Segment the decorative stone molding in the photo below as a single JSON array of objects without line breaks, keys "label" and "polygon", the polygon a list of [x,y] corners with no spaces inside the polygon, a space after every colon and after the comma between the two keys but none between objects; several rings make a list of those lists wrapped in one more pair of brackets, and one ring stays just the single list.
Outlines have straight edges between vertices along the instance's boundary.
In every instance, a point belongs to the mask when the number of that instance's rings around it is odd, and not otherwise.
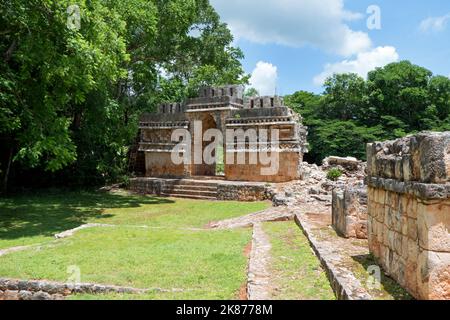
[{"label": "decorative stone molding", "polygon": [[[173,178],[185,178],[199,176],[214,176],[216,172],[216,164],[203,161],[202,153],[210,143],[203,140],[203,135],[210,129],[218,129],[225,141],[223,142],[225,179],[233,181],[277,182],[286,182],[301,178],[300,164],[303,160],[303,154],[308,152],[308,145],[306,141],[307,129],[302,123],[302,118],[290,109],[284,105],[282,98],[276,96],[253,98],[246,101],[250,105],[244,106],[243,90],[241,86],[230,85],[219,87],[202,87],[199,92],[198,97],[188,99],[182,103],[166,103],[160,106],[157,113],[147,113],[142,115],[139,122],[140,134],[137,151],[145,158],[145,176],[150,177]],[[177,144],[172,141],[172,133],[177,129],[187,129],[194,146],[198,146],[202,149],[192,148],[186,148],[182,151],[184,158],[191,160],[175,164],[172,160],[172,152]],[[229,141],[227,133],[231,131],[238,134],[249,132],[255,136],[252,140],[258,147],[253,148],[239,142]],[[277,163],[263,164],[262,155],[269,154]],[[275,173],[262,174],[269,165],[276,168]],[[235,164],[231,159],[235,158],[237,153],[243,163]],[[245,159],[254,158],[255,154],[260,156],[256,162]],[[258,107],[252,108],[251,104],[257,103]],[[272,139],[278,132],[278,139]],[[200,161],[193,161],[201,157]],[[199,127],[199,131],[194,130]]]}]

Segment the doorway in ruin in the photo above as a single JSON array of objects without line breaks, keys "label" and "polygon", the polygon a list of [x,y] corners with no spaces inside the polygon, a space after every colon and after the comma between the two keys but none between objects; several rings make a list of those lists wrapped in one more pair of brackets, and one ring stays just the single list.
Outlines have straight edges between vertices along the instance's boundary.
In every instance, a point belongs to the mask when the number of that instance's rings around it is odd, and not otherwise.
[{"label": "doorway in ruin", "polygon": [[[197,139],[202,139],[202,164],[193,164],[192,173],[193,176],[224,176],[224,151],[223,144],[219,144],[216,149],[216,151],[211,154],[215,157],[215,162],[211,164],[206,163],[203,157],[204,152],[206,147],[214,143],[218,143],[218,141],[204,141],[203,138],[206,131],[210,129],[218,129],[217,124],[214,118],[211,114],[203,114],[200,120],[202,124],[201,137],[195,137],[195,133],[194,131],[193,145]],[[197,152],[200,150],[196,150],[194,145],[192,147],[192,152]],[[195,159],[195,155],[193,154],[191,159]]]}]

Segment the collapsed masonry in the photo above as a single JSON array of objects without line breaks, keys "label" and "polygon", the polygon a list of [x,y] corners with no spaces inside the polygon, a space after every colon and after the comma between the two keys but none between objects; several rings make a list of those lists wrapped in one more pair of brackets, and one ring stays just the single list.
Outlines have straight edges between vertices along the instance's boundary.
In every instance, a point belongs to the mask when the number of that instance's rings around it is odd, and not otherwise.
[{"label": "collapsed masonry", "polygon": [[330,156],[323,160],[322,168],[326,170],[334,168],[338,169],[346,175],[348,174],[353,175],[356,179],[345,180],[345,183],[336,183],[332,189],[332,226],[340,236],[347,238],[367,239],[367,189],[364,183],[364,179],[365,163],[352,157],[341,158],[343,157]]},{"label": "collapsed masonry", "polygon": [[368,234],[370,251],[375,256],[387,273],[418,299],[450,299],[450,136],[450,132],[443,133],[423,133],[394,141],[368,144],[367,148],[368,164]]},{"label": "collapsed masonry", "polygon": [[[207,163],[201,157],[211,140],[205,142],[202,138],[209,129],[219,129],[224,138],[228,129],[235,132],[248,132],[248,128],[256,133],[256,141],[250,141],[251,137],[244,135],[236,136],[232,139],[224,139],[222,147],[223,151],[225,179],[236,181],[281,182],[299,179],[301,175],[300,169],[304,154],[307,150],[306,135],[306,127],[302,126],[300,116],[284,105],[282,98],[277,96],[244,99],[242,86],[226,86],[222,87],[204,87],[200,89],[199,97],[190,99],[183,103],[164,104],[160,106],[156,114],[145,114],[141,117],[139,125],[141,133],[139,151],[145,154],[145,176],[150,177],[179,178],[186,178],[200,176],[215,176],[217,163]],[[189,130],[192,147],[184,146],[180,153],[191,153],[186,155],[191,162],[177,164],[172,161],[171,155],[178,142],[172,140],[172,133],[178,129]],[[279,168],[274,173],[264,174],[261,169],[265,168],[266,164],[258,160],[256,164],[249,160],[253,155],[263,151],[267,152],[269,156],[275,153],[278,157]],[[279,133],[278,137],[270,135],[275,128]],[[201,150],[196,149],[194,144],[200,140]],[[245,159],[244,163],[236,163],[239,156]],[[263,137],[263,129],[267,130],[269,137]],[[195,123],[202,125],[200,130],[195,129]],[[271,142],[264,144],[263,140]],[[200,157],[200,161],[194,161]]]}]

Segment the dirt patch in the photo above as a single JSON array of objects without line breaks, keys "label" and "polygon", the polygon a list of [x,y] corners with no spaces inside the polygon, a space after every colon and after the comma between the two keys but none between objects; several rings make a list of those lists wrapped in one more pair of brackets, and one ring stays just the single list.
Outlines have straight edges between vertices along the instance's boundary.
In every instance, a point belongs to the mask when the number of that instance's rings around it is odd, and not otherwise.
[{"label": "dirt patch", "polygon": [[249,258],[250,256],[250,255],[252,248],[252,241],[250,241],[244,248],[243,253],[245,257]]},{"label": "dirt patch", "polygon": [[247,281],[245,281],[241,286],[239,290],[238,299],[239,300],[248,300]]},{"label": "dirt patch", "polygon": [[330,214],[324,213],[305,213],[305,214],[309,220],[315,224],[315,225],[320,227],[325,226],[325,227],[331,225],[332,223],[332,219]]}]

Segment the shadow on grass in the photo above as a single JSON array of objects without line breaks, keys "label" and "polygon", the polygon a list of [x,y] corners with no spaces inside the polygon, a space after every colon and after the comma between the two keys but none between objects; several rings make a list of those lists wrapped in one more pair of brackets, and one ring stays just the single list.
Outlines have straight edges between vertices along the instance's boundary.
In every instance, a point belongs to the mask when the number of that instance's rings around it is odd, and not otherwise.
[{"label": "shadow on grass", "polygon": [[[394,280],[386,275],[382,270],[381,279],[381,284],[384,290],[396,300],[413,300],[414,298]],[[359,263],[366,271],[371,266],[378,265],[375,259],[370,253],[365,255],[352,256],[352,259]]]},{"label": "shadow on grass", "polygon": [[117,208],[129,208],[138,207],[142,205],[170,203],[174,202],[173,200],[153,197],[102,192],[94,191],[90,192],[86,191],[53,191],[55,190],[5,197],[0,197],[0,240],[8,240],[27,237],[40,236],[52,236],[57,233],[77,227],[93,219],[102,219],[112,216],[109,214],[103,214],[104,209]]}]

